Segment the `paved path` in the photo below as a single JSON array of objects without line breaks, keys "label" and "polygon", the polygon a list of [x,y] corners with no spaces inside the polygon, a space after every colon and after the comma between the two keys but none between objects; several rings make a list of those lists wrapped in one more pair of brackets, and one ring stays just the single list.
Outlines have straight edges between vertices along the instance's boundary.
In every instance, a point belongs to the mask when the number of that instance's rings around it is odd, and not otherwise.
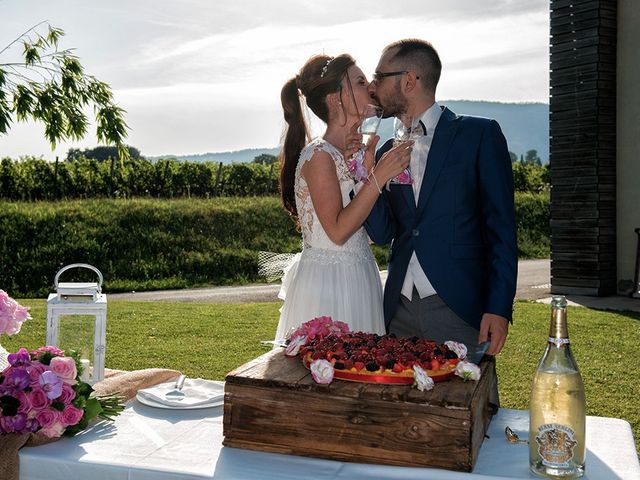
[{"label": "paved path", "polygon": [[[263,302],[278,301],[277,295],[280,287],[279,281],[272,284],[255,284],[244,286],[216,287],[205,288],[110,294],[108,298],[113,299],[137,301],[161,301],[211,303],[236,303]],[[524,260],[519,262],[519,274],[517,292],[517,299],[538,299],[549,295],[549,280],[550,272],[548,259],[541,260]],[[387,271],[381,271],[381,277],[383,284],[386,279]]]},{"label": "paved path", "polygon": [[[116,300],[141,301],[156,301],[210,303],[241,303],[278,301],[279,282],[272,284],[255,284],[243,286],[215,287],[206,288],[109,294],[109,299]],[[546,259],[519,261],[516,300],[534,300],[546,303],[550,303],[550,260]],[[640,312],[640,299],[619,296],[601,297],[593,297],[570,295],[566,297],[571,305],[607,310],[626,310]],[[386,278],[387,271],[381,271],[381,278],[384,284]]]}]

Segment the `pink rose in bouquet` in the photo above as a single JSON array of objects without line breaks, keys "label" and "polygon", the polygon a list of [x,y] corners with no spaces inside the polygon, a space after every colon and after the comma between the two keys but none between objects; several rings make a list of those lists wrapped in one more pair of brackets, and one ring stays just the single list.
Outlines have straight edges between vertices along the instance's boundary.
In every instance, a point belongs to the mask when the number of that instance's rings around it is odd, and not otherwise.
[{"label": "pink rose in bouquet", "polygon": [[51,359],[50,366],[51,371],[57,375],[63,382],[69,385],[74,385],[78,382],[75,379],[77,375],[77,367],[74,359],[70,357],[55,357]]},{"label": "pink rose in bouquet", "polygon": [[34,386],[27,396],[30,403],[32,411],[40,411],[50,407],[51,401],[44,391],[38,386]]},{"label": "pink rose in bouquet", "polygon": [[28,353],[25,347],[8,356],[9,365],[0,374],[0,434],[34,432],[53,438],[63,435],[73,435],[86,428],[89,422],[96,417],[111,421],[123,408],[120,398],[115,396],[99,397],[92,394],[93,390],[91,386],[79,380],[78,375],[79,356],[73,353],[68,357],[63,350],[53,347],[43,347]]}]

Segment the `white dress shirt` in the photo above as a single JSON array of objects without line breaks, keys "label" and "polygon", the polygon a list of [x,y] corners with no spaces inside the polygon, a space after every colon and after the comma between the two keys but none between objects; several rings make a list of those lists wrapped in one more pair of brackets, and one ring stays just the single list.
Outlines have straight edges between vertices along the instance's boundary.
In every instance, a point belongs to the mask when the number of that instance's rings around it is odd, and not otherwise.
[{"label": "white dress shirt", "polygon": [[[414,128],[422,128],[425,135],[413,138],[414,142],[410,163],[410,169],[413,180],[412,184],[415,200],[417,205],[419,197],[421,186],[426,169],[427,159],[433,138],[436,126],[442,113],[440,106],[436,102],[421,115],[414,120]],[[411,300],[414,285],[421,299],[436,294],[436,292],[422,268],[417,258],[415,251],[413,251],[407,270],[401,292],[407,299]]]}]

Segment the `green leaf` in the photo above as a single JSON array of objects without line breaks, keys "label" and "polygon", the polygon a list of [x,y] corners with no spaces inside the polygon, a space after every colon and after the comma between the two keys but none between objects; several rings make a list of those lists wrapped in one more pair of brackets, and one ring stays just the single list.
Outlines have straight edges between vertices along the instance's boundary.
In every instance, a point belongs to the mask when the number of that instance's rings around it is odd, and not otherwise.
[{"label": "green leaf", "polygon": [[93,107],[99,140],[117,147],[121,154],[121,158],[128,158],[128,152],[123,146],[123,140],[126,136],[128,128],[124,120],[124,110],[113,105],[113,94],[108,84],[84,73],[82,65],[71,49],[58,50],[58,41],[64,34],[63,30],[49,25],[46,35],[39,34],[37,30],[43,24],[38,24],[6,47],[4,51],[16,44],[17,48],[22,44],[24,63],[13,63],[10,70],[0,67],[0,133],[6,133],[11,126],[14,111],[18,121],[34,120],[44,123],[46,137],[53,147],[59,142],[68,139],[79,140],[86,135],[90,121],[83,109],[89,105]]},{"label": "green leaf", "polygon": [[31,114],[34,103],[34,99],[33,92],[29,90],[29,88],[23,85],[18,85],[14,94],[14,107],[18,120],[25,120],[27,116]]},{"label": "green leaf", "polygon": [[83,73],[83,69],[81,64],[77,58],[65,55],[62,60],[63,65],[65,70],[73,74],[79,78]]},{"label": "green leaf", "polygon": [[70,138],[80,140],[85,136],[88,128],[88,121],[87,116],[73,105],[70,105],[64,110],[67,118],[67,124],[66,135]]},{"label": "green leaf", "polygon": [[30,66],[36,63],[40,63],[41,59],[40,55],[37,48],[27,42],[23,42],[24,49],[23,53],[25,60],[25,65]]},{"label": "green leaf", "polygon": [[49,28],[47,36],[47,41],[52,45],[57,47],[58,43],[59,38],[65,35],[65,33],[62,29],[51,26],[49,26]]},{"label": "green leaf", "polygon": [[85,418],[90,421],[101,414],[103,410],[101,405],[98,399],[94,397],[88,399],[85,408]]}]

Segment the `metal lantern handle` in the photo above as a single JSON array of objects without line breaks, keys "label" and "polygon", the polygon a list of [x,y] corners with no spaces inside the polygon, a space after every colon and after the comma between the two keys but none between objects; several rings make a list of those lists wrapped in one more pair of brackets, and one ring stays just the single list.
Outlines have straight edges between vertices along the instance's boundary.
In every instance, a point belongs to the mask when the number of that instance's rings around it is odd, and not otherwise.
[{"label": "metal lantern handle", "polygon": [[74,263],[76,264],[71,264],[64,267],[58,271],[55,277],[54,282],[56,290],[58,289],[59,281],[58,281],[61,274],[70,269],[75,268],[84,268],[89,269],[93,271],[97,274],[99,278],[98,287],[98,293],[101,293],[101,288],[103,281],[103,276],[99,270],[95,267],[91,265],[82,263]]}]

